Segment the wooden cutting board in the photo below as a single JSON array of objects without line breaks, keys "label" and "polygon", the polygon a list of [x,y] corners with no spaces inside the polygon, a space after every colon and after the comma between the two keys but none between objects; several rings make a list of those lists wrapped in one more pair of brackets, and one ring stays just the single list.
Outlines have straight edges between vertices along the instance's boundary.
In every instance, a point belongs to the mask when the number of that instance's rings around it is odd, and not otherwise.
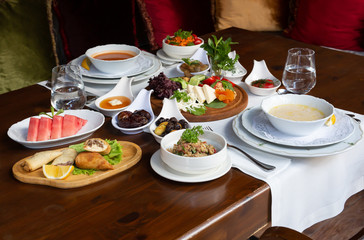
[{"label": "wooden cutting board", "polygon": [[[242,87],[235,85],[234,88],[237,94],[236,98],[231,102],[229,103],[223,108],[218,109],[214,108],[206,108],[206,113],[202,115],[198,116],[185,112],[181,111],[183,115],[188,121],[193,122],[205,122],[219,120],[231,117],[236,115],[242,111],[247,107],[248,103],[248,95]],[[155,114],[158,116],[163,106],[163,100],[158,99],[152,96],[151,101],[152,108]]]},{"label": "wooden cutting board", "polygon": [[75,188],[84,186],[95,183],[117,174],[130,168],[141,160],[142,152],[141,148],[137,145],[131,142],[123,141],[119,141],[122,147],[122,153],[123,151],[122,159],[120,163],[115,165],[113,170],[101,171],[96,171],[92,176],[86,175],[71,175],[63,180],[47,179],[43,174],[42,168],[36,170],[32,172],[28,172],[24,171],[21,165],[24,160],[28,158],[28,157],[21,160],[14,164],[12,169],[14,177],[20,181],[26,183],[44,185],[52,186],[53,187],[66,189],[71,188]]}]

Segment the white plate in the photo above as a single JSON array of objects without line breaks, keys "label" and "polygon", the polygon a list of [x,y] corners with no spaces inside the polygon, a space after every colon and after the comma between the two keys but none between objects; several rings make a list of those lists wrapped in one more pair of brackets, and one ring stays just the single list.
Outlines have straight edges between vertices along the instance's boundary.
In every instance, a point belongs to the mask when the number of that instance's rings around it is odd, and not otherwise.
[{"label": "white plate", "polygon": [[168,62],[183,62],[183,60],[182,59],[174,58],[173,58],[169,56],[161,49],[159,49],[156,53],[157,56],[161,59]]},{"label": "white plate", "polygon": [[151,160],[151,166],[154,171],[161,176],[168,179],[179,182],[192,183],[204,182],[213,180],[218,178],[226,174],[230,170],[232,165],[230,157],[227,158],[225,162],[221,166],[216,169],[203,174],[187,174],[176,171],[172,169],[161,160],[160,153],[160,149],[152,155]]},{"label": "white plate", "polygon": [[[134,78],[132,83],[136,82],[150,80],[148,79],[158,74],[162,71],[162,64],[160,60],[154,55],[153,54],[144,52],[143,54],[147,57],[151,58],[153,62],[153,67],[149,70],[145,72],[138,75],[132,76]],[[83,81],[87,83],[100,84],[108,85],[113,84],[117,84],[120,79],[121,78],[109,79],[92,78],[85,76],[83,76]]]},{"label": "white plate", "polygon": [[137,75],[145,72],[153,68],[154,61],[151,57],[143,52],[142,53],[137,60],[135,67],[126,71],[115,74],[111,73],[106,73],[102,72],[97,69],[91,64],[90,65],[90,70],[87,70],[82,67],[81,66],[82,61],[83,61],[86,56],[87,55],[82,55],[76,59],[72,60],[71,64],[77,65],[80,66],[82,75],[88,77],[106,79],[111,79],[120,78],[124,76],[128,76],[129,77]]},{"label": "white plate", "polygon": [[31,142],[26,140],[27,136],[28,129],[30,117],[14,124],[10,127],[7,133],[10,138],[26,147],[35,149],[46,148],[67,144],[78,141],[82,140],[90,136],[98,129],[102,126],[105,120],[104,115],[98,112],[87,110],[65,110],[65,112],[60,115],[68,114],[76,116],[87,120],[88,121],[80,130],[76,135],[71,136],[62,138],[43,141]]},{"label": "white plate", "polygon": [[338,111],[335,111],[336,123],[331,126],[324,126],[312,135],[300,137],[288,135],[277,130],[270,122],[260,107],[255,107],[247,110],[242,115],[242,123],[246,130],[247,130],[252,134],[267,141],[288,146],[301,147],[315,147],[324,146],[340,142],[351,136],[354,132],[354,126],[351,118]]},{"label": "white plate", "polygon": [[233,121],[232,127],[235,133],[241,140],[250,145],[260,150],[284,156],[293,157],[314,157],[327,156],[336,154],[341,153],[350,149],[356,145],[362,138],[363,132],[359,124],[356,123],[355,120],[351,119],[354,126],[354,133],[350,137],[343,141],[338,143],[326,146],[320,147],[296,147],[286,146],[269,142],[255,136],[243,127],[242,121],[242,117],[243,111]]}]

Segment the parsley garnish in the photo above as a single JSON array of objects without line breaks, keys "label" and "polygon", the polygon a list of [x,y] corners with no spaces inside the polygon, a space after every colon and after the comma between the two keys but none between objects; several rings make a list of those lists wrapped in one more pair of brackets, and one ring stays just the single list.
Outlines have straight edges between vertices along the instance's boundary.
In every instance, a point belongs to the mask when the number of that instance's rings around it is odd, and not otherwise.
[{"label": "parsley garnish", "polygon": [[199,141],[198,136],[203,134],[205,132],[202,130],[202,126],[195,126],[191,129],[186,129],[183,133],[181,137],[182,140],[186,142],[193,143],[195,143]]}]

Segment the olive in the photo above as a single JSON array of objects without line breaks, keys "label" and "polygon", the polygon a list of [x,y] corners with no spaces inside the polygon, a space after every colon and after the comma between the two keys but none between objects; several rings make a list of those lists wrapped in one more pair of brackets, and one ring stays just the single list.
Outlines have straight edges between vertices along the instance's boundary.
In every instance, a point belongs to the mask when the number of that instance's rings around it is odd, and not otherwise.
[{"label": "olive", "polygon": [[178,122],[176,118],[175,117],[171,117],[173,118],[170,118],[170,122],[177,123]]},{"label": "olive", "polygon": [[181,125],[183,129],[187,129],[188,128],[188,124],[186,120],[182,119],[180,120],[179,121],[179,122]]},{"label": "olive", "polygon": [[156,126],[158,126],[163,122],[165,122],[169,120],[168,118],[166,119],[162,117],[160,118],[155,122]]},{"label": "olive", "polygon": [[166,133],[170,133],[173,129],[174,131],[175,125],[174,123],[170,121],[170,123],[169,121],[166,127]]},{"label": "olive", "polygon": [[176,123],[174,129],[174,130],[178,130],[182,129],[182,125],[180,123]]}]

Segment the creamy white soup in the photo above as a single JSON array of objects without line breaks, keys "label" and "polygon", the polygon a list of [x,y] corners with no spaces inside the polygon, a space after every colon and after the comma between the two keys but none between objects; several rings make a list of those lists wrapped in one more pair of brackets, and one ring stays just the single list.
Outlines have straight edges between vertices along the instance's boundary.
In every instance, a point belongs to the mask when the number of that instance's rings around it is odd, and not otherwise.
[{"label": "creamy white soup", "polygon": [[322,112],[316,108],[305,105],[297,104],[283,104],[272,108],[269,112],[271,114],[276,117],[290,120],[299,121],[311,121],[320,119],[324,118],[324,116],[323,112]]}]

